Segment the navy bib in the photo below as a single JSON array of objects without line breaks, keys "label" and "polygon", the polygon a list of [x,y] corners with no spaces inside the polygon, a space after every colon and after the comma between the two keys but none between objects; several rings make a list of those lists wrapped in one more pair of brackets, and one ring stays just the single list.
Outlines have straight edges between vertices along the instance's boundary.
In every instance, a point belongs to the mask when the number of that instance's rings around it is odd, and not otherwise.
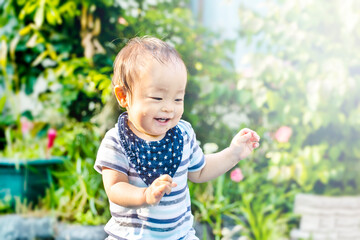
[{"label": "navy bib", "polygon": [[130,164],[136,171],[142,180],[149,186],[155,179],[164,174],[168,174],[172,177],[174,176],[181,162],[183,151],[183,137],[181,131],[178,126],[168,130],[164,138],[158,141],[146,141],[136,136],[132,131],[128,125],[128,115],[126,111],[118,117],[118,126],[120,141],[120,143],[126,154],[130,162]]}]

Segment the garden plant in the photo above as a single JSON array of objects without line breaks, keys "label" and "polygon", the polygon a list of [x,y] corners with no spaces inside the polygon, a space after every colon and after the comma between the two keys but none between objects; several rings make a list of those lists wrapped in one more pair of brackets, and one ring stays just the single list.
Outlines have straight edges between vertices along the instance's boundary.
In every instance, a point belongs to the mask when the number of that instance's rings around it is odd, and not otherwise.
[{"label": "garden plant", "polygon": [[[358,41],[360,37],[360,22],[357,17],[360,5],[356,0],[340,1],[287,1],[277,0],[263,1],[259,9],[242,4],[239,9],[240,27],[237,40],[222,40],[219,33],[212,32],[201,25],[192,14],[188,1],[112,0],[77,0],[73,1],[47,0],[10,0],[0,2],[0,148],[2,157],[37,158],[41,154],[46,155],[48,129],[56,129],[56,137],[50,155],[66,157],[66,161],[52,170],[54,182],[37,204],[16,208],[31,211],[37,211],[54,216],[62,221],[92,225],[105,224],[109,216],[107,199],[99,176],[93,168],[98,146],[106,130],[113,126],[121,110],[116,105],[111,90],[112,63],[117,52],[134,36],[151,35],[162,39],[175,46],[182,56],[188,70],[188,85],[183,118],[191,123],[205,152],[211,152],[224,147],[238,130],[246,126],[256,130],[262,138],[260,149],[248,160],[240,163],[233,171],[209,183],[189,185],[191,192],[196,220],[210,226],[216,239],[221,239],[226,220],[242,226],[241,234],[251,240],[285,239],[298,220],[292,213],[294,197],[300,192],[328,195],[360,195],[359,163],[360,105],[360,69]],[[241,57],[241,66],[235,66],[231,55],[235,50],[236,41],[246,42],[247,54]],[[16,211],[2,199],[0,203],[0,213],[10,213]],[[32,124],[31,131],[24,133],[24,123]]]}]

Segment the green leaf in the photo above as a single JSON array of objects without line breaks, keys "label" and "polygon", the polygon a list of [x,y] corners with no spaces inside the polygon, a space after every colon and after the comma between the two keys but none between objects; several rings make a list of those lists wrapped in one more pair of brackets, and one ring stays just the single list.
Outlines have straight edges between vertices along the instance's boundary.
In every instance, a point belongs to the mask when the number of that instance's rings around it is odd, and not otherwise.
[{"label": "green leaf", "polygon": [[34,19],[35,24],[39,29],[42,26],[44,19],[45,4],[45,0],[40,0],[40,3],[38,9],[36,11]]},{"label": "green leaf", "polygon": [[6,95],[3,95],[0,99],[0,112],[3,112],[5,106],[6,100]]}]

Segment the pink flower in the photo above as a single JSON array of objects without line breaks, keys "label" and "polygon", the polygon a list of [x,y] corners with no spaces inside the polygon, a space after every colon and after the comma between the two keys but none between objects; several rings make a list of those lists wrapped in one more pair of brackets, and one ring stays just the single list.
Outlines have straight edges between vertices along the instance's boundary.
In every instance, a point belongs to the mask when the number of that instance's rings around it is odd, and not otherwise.
[{"label": "pink flower", "polygon": [[48,143],[47,148],[49,149],[53,147],[54,141],[56,137],[57,133],[55,129],[51,128],[48,131]]},{"label": "pink flower", "polygon": [[286,126],[283,126],[281,127],[277,130],[275,134],[275,138],[278,142],[283,143],[284,143],[288,142],[292,134],[292,129],[290,127]]},{"label": "pink flower", "polygon": [[34,125],[31,121],[27,120],[29,119],[25,117],[21,117],[20,121],[21,125],[21,129],[22,133],[24,136],[29,134],[29,132],[33,129]]},{"label": "pink flower", "polygon": [[118,23],[122,25],[127,26],[128,24],[128,23],[125,18],[121,17],[118,18]]},{"label": "pink flower", "polygon": [[240,168],[235,168],[232,172],[231,170],[230,176],[231,180],[235,182],[240,182],[244,177]]}]

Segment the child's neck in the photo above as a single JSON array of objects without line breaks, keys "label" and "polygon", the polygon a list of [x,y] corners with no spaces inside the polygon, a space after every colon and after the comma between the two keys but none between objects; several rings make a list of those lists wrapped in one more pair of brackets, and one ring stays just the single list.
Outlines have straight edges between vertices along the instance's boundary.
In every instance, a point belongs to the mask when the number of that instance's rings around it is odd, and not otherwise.
[{"label": "child's neck", "polygon": [[151,135],[141,131],[137,130],[137,129],[134,125],[129,119],[127,125],[136,136],[146,141],[158,141],[162,140],[165,136],[166,133],[163,134],[158,136]]}]

